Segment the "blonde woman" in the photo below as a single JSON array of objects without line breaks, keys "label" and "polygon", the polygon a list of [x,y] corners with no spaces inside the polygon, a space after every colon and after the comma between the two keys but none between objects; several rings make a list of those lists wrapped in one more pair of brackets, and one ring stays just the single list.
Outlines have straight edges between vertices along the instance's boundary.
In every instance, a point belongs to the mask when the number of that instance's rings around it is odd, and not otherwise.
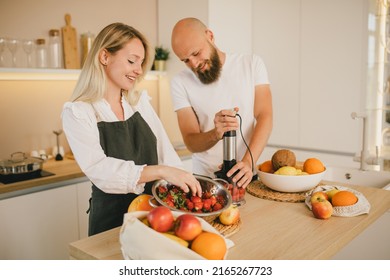
[{"label": "blonde woman", "polygon": [[63,126],[68,142],[77,162],[82,170],[92,182],[92,193],[89,212],[89,236],[122,225],[123,216],[132,200],[141,193],[151,193],[151,184],[158,179],[164,179],[188,192],[189,191],[196,195],[201,195],[200,184],[192,174],[183,170],[180,159],[174,150],[160,121],[153,109],[146,92],[137,92],[133,90],[137,82],[143,77],[149,66],[150,49],[146,40],[142,34],[132,27],[121,23],[113,23],[104,28],[97,36],[87,57],[70,101],[64,105],[62,116]]}]

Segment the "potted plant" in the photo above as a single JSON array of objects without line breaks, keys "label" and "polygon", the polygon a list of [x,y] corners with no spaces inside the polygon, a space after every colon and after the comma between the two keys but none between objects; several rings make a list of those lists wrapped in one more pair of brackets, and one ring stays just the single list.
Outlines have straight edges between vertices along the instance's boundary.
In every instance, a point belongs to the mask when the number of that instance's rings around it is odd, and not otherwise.
[{"label": "potted plant", "polygon": [[166,60],[168,60],[170,52],[169,49],[167,49],[162,46],[156,46],[155,49],[154,68],[157,71],[165,71],[166,69]]}]

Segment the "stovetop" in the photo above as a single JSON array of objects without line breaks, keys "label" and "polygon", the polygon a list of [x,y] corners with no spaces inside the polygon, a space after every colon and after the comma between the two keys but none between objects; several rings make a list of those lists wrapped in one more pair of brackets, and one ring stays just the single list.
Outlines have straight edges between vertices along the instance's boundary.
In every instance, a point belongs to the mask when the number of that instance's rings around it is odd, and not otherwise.
[{"label": "stovetop", "polygon": [[10,174],[6,175],[0,174],[0,182],[4,184],[9,184],[24,181],[28,180],[41,178],[54,175],[56,174],[43,170],[38,170],[33,172],[21,174]]}]

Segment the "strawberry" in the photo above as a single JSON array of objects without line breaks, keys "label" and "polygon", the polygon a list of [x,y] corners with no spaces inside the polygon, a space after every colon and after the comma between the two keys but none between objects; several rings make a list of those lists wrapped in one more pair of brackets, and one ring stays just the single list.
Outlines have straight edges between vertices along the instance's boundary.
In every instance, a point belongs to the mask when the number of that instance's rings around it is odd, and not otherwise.
[{"label": "strawberry", "polygon": [[194,202],[194,207],[195,211],[197,211],[202,210],[203,206],[203,202],[201,201],[197,202]]},{"label": "strawberry", "polygon": [[192,196],[191,199],[191,200],[193,203],[197,203],[202,202],[202,199],[200,197],[196,196]]},{"label": "strawberry", "polygon": [[217,211],[221,209],[222,209],[222,205],[218,202],[216,203],[215,204],[212,209],[214,210],[212,211]]},{"label": "strawberry", "polygon": [[194,207],[194,203],[192,201],[188,200],[186,202],[187,209],[191,211]]},{"label": "strawberry", "polygon": [[217,201],[217,198],[214,196],[213,195],[210,199],[211,203],[211,206],[214,206]]},{"label": "strawberry", "polygon": [[209,197],[207,200],[206,198],[203,202],[203,211],[205,212],[209,212],[211,209],[211,200]]}]

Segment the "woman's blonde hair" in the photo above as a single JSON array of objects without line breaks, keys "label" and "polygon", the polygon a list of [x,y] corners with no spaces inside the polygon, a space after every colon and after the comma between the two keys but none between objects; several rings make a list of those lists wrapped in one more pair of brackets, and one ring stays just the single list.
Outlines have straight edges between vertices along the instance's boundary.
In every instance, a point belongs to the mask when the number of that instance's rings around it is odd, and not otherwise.
[{"label": "woman's blonde hair", "polygon": [[[138,38],[143,44],[145,51],[145,57],[142,66],[143,74],[137,78],[137,83],[141,80],[147,71],[149,65],[150,55],[150,50],[149,45],[146,39],[139,31],[132,27],[122,23],[114,23],[105,27],[97,36],[88,54],[73,93],[71,97],[71,101],[82,101],[92,103],[103,98],[106,88],[106,77],[104,67],[99,60],[99,56],[102,50],[106,50],[110,53],[113,54],[124,47],[124,45],[134,38]],[[134,90],[130,92],[126,90],[122,90],[122,93],[131,105],[137,104],[139,99],[139,93]]]}]

